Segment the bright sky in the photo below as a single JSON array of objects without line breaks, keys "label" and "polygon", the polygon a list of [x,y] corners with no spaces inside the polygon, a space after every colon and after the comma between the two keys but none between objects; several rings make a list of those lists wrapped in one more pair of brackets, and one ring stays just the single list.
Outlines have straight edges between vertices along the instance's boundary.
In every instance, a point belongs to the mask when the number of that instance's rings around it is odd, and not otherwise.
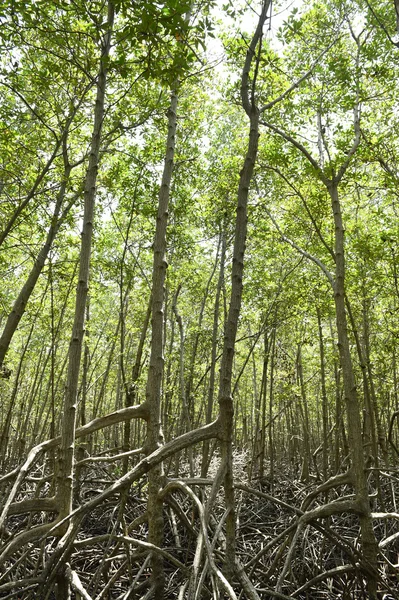
[{"label": "bright sky", "polygon": [[[259,2],[247,2],[248,8],[246,12],[243,16],[237,17],[235,21],[228,17],[222,7],[226,0],[219,0],[219,4],[214,11],[215,18],[221,21],[222,25],[230,28],[239,32],[250,34],[254,32],[258,20]],[[278,30],[294,8],[300,8],[303,4],[303,0],[283,0],[277,3],[274,1],[272,5],[272,11],[271,28],[269,19],[265,25],[265,33],[267,33],[268,38],[274,41],[273,46],[278,48],[280,45],[276,36]],[[214,60],[221,59],[223,55],[223,47],[219,39],[210,39],[208,42],[208,55],[210,60]],[[250,8],[250,4],[255,7],[254,11]]]}]

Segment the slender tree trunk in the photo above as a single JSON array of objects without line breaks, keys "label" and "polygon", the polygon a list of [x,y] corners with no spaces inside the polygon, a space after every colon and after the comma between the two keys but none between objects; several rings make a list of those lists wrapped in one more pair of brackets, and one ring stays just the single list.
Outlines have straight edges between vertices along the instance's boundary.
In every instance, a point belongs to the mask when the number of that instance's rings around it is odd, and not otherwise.
[{"label": "slender tree trunk", "polygon": [[[202,330],[202,323],[206,305],[209,295],[209,290],[218,265],[220,245],[223,245],[223,233],[221,232],[220,236],[214,264],[206,286],[205,292],[202,301],[197,326],[197,330],[194,337],[193,348],[188,367],[188,375],[186,383],[186,396],[189,408],[192,406],[192,391],[194,380],[194,374],[197,358],[197,354],[199,342]],[[216,293],[216,297],[219,296],[219,304],[220,302],[220,291],[218,286]],[[194,416],[192,416],[192,420],[194,421]]]},{"label": "slender tree trunk", "polygon": [[[192,425],[190,415],[188,400],[186,395],[185,372],[185,339],[183,321],[177,307],[177,301],[181,286],[178,286],[172,304],[172,310],[175,316],[179,331],[180,343],[179,377],[179,382],[181,405],[181,419],[180,432],[192,430]],[[194,478],[194,464],[193,449],[191,445],[187,450],[190,472],[190,476]],[[183,424],[185,420],[185,429]]]},{"label": "slender tree trunk", "polygon": [[[151,315],[152,298],[150,297],[143,325],[141,332],[135,360],[132,370],[131,381],[127,384],[125,406],[127,407],[135,405],[137,401],[137,382],[139,378],[142,358],[144,347]],[[123,451],[126,452],[130,449],[131,425],[131,421],[127,420],[124,425],[123,442]],[[128,469],[128,458],[123,459],[123,473],[126,473]]]},{"label": "slender tree trunk", "polygon": [[[264,466],[266,447],[266,427],[267,405],[267,376],[269,352],[269,342],[267,333],[265,330],[263,344],[263,361],[261,385],[259,401],[257,409],[254,444],[256,455],[259,459],[259,479],[262,480],[264,476]],[[259,430],[260,436],[257,435]]]},{"label": "slender tree trunk", "polygon": [[[146,398],[149,414],[147,425],[146,451],[148,455],[163,444],[163,436],[161,424],[161,391],[164,367],[164,285],[167,265],[166,258],[166,237],[170,188],[174,163],[175,141],[177,122],[177,106],[178,102],[177,91],[173,88],[168,113],[168,129],[164,167],[161,185],[158,200],[158,209],[154,242],[152,289],[152,333],[150,359],[146,391]],[[148,531],[148,541],[158,547],[162,547],[164,526],[163,515],[163,504],[159,496],[159,492],[164,482],[164,473],[163,464],[161,463],[149,471],[148,478],[148,498],[147,509],[149,530]],[[163,558],[157,553],[153,553],[151,559],[151,567],[152,571],[151,580],[155,600],[162,600],[164,596],[164,577]]]},{"label": "slender tree trunk", "polygon": [[[84,350],[83,363],[82,378],[80,394],[81,399],[80,418],[80,422],[81,426],[85,425],[87,421],[86,415],[87,403],[88,376],[88,372],[90,360],[90,353],[88,341],[88,331],[85,331],[85,339]],[[89,297],[87,298],[86,313],[86,324],[89,323],[90,315],[90,306]]]},{"label": "slender tree trunk", "polygon": [[[232,444],[234,406],[231,393],[232,385],[232,372],[235,344],[242,299],[244,258],[247,230],[247,211],[249,190],[258,151],[259,127],[259,110],[256,104],[255,97],[257,66],[256,49],[261,44],[263,28],[270,4],[270,0],[265,0],[263,4],[257,27],[247,51],[241,81],[241,98],[243,107],[249,119],[249,138],[246,156],[240,175],[237,198],[237,208],[231,280],[231,291],[229,308],[225,328],[223,352],[221,362],[219,396],[221,451],[221,457],[226,469],[224,485],[226,507],[228,514],[226,521],[226,552],[224,565],[227,576],[231,578],[234,574],[236,544],[235,523],[235,509],[233,475]],[[254,61],[256,66],[252,81],[250,81],[250,72]]]},{"label": "slender tree trunk", "polygon": [[111,45],[111,35],[114,17],[114,8],[111,1],[108,5],[107,27],[102,44],[101,62],[98,76],[93,131],[88,169],[86,174],[84,196],[84,216],[81,243],[79,277],[76,294],[74,322],[69,350],[69,358],[66,389],[64,400],[63,418],[59,456],[59,466],[57,488],[57,501],[60,519],[66,516],[72,511],[73,481],[73,470],[76,418],[76,410],[80,367],[84,329],[92,239],[96,185],[98,169],[101,134],[103,122],[107,72],[107,62]]},{"label": "slender tree trunk", "polygon": [[[55,384],[56,362],[56,333],[54,308],[54,290],[53,267],[52,258],[50,255],[49,264],[49,273],[50,295],[51,341],[51,360],[50,383],[50,404],[51,408],[50,435],[51,439],[55,437],[55,416],[56,412],[55,401]],[[54,473],[55,467],[55,453],[52,449],[49,454],[49,464],[50,472]],[[54,485],[54,477],[53,479],[52,486]]]},{"label": "slender tree trunk", "polygon": [[[274,390],[275,368],[275,363],[276,357],[275,353],[276,345],[276,327],[274,327],[272,333],[269,352],[271,356],[270,365],[269,397],[269,424],[268,431],[269,453],[269,458],[270,464],[269,469],[269,473],[271,485],[271,493],[273,493],[274,487],[275,464],[276,454],[275,450],[274,427],[273,411],[274,409]],[[262,433],[263,439],[262,450],[265,451],[266,443],[266,425],[265,421],[266,413],[266,408],[267,388],[265,389],[264,404],[262,411]],[[262,464],[264,461],[264,455],[262,458]]]},{"label": "slender tree trunk", "polygon": [[[93,409],[91,418],[96,418],[100,413],[102,409],[102,406],[106,391],[106,388],[110,371],[113,363],[115,349],[119,334],[121,320],[119,317],[116,328],[115,333],[112,337],[111,347],[110,347],[108,355],[107,363],[102,379],[101,384],[99,388],[98,394],[94,393]],[[93,348],[92,354],[94,355],[96,351],[96,348]]]},{"label": "slender tree trunk", "polygon": [[[396,339],[394,335],[392,335],[392,367],[393,379],[394,389],[393,393],[394,399],[394,410],[396,413],[399,409],[399,405],[398,382],[397,364],[396,343]],[[397,432],[395,432],[395,445],[397,445]]]},{"label": "slender tree trunk", "polygon": [[309,481],[310,453],[309,423],[307,400],[306,391],[303,374],[302,351],[302,343],[298,344],[297,357],[297,374],[301,393],[299,403],[300,410],[303,427],[302,438],[303,436],[302,455],[302,460],[303,458],[301,473],[301,480],[307,482]]},{"label": "slender tree trunk", "polygon": [[[368,303],[365,297],[363,300],[363,335],[364,355],[370,391],[370,409],[377,436],[378,445],[380,446],[386,468],[389,468],[389,461],[386,443],[386,438],[382,427],[378,404],[377,396],[375,388],[373,372],[370,355],[370,339]],[[378,466],[378,451],[377,444],[375,444],[375,456],[376,466]]]},{"label": "slender tree trunk", "polygon": [[[3,363],[14,334],[25,311],[27,303],[34,289],[38,279],[41,273],[55,237],[58,231],[62,221],[59,217],[63,201],[64,201],[66,189],[69,178],[71,167],[65,158],[66,163],[64,175],[58,195],[54,211],[48,231],[46,240],[37,257],[27,279],[18,296],[8,317],[2,334],[0,338],[0,365]],[[63,218],[66,216],[64,211]]]},{"label": "slender tree trunk", "polygon": [[368,564],[367,572],[368,590],[371,600],[375,600],[377,596],[378,563],[377,559],[378,549],[372,523],[365,466],[361,425],[360,410],[355,379],[348,334],[345,300],[345,265],[344,242],[344,230],[337,184],[333,180],[328,187],[331,199],[335,228],[335,249],[336,265],[334,289],[338,343],[343,379],[348,426],[348,439],[351,461],[351,467],[357,505],[361,512],[360,517],[361,539],[363,555],[365,560]]},{"label": "slender tree trunk", "polygon": [[[164,396],[163,417],[163,421],[165,429],[164,433],[167,440],[171,439],[173,435],[174,422],[173,405],[172,406],[173,390],[172,361],[173,349],[175,337],[175,320],[171,318],[170,325],[167,354],[168,358],[167,366],[164,370],[163,382]],[[167,317],[168,301],[169,291],[167,287],[165,290],[165,322]],[[164,337],[164,346],[166,343],[166,330],[165,328]]]},{"label": "slender tree trunk", "polygon": [[232,454],[233,419],[234,411],[231,393],[234,350],[242,297],[242,282],[245,245],[247,230],[247,205],[249,188],[257,153],[258,141],[259,117],[257,108],[253,107],[250,116],[250,132],[249,143],[245,163],[241,172],[238,197],[232,275],[232,283],[230,303],[225,331],[224,344],[220,373],[219,402],[221,430],[221,457],[226,469],[225,481],[224,485],[226,508],[229,512],[226,522],[226,547],[225,566],[226,574],[230,579],[234,573],[235,555],[235,511]]},{"label": "slender tree trunk", "polygon": [[250,74],[257,47],[262,38],[262,32],[269,4],[267,0],[264,3],[257,27],[247,51],[241,82],[241,93],[242,105],[249,119],[249,140],[244,164],[240,176],[237,198],[237,206],[232,269],[230,303],[225,327],[223,351],[221,361],[219,393],[218,397],[220,416],[221,459],[226,469],[224,483],[226,509],[228,513],[226,520],[226,551],[224,565],[225,572],[228,579],[232,579],[235,569],[236,534],[235,529],[235,507],[233,477],[233,462],[232,449],[234,422],[234,408],[232,394],[232,374],[235,344],[242,299],[244,258],[247,230],[247,211],[249,190],[258,151],[259,125],[259,110],[256,104],[254,95],[256,83],[256,76],[250,84]]},{"label": "slender tree trunk", "polygon": [[19,361],[12,391],[4,425],[2,429],[0,440],[0,460],[2,464],[2,469],[4,473],[7,465],[7,453],[10,453],[9,443],[10,431],[15,404],[23,365],[26,353],[28,349],[29,343],[35,327],[35,322],[33,322],[28,335],[28,338],[24,344],[20,356]]},{"label": "slender tree trunk", "polygon": [[370,391],[363,349],[360,340],[357,328],[349,301],[346,298],[346,307],[352,331],[353,336],[355,340],[358,357],[361,370],[363,383],[364,403],[363,436],[363,446],[367,457],[365,462],[368,462],[371,456],[376,456],[377,451],[376,438],[376,434],[374,418],[371,407],[370,398]]},{"label": "slender tree trunk", "polygon": [[[213,409],[216,369],[217,345],[219,325],[220,299],[223,286],[225,265],[226,245],[226,238],[223,230],[221,233],[221,248],[220,265],[218,281],[216,292],[213,319],[212,340],[211,359],[208,394],[206,409],[206,424],[210,423],[212,419],[212,413]],[[203,446],[201,472],[201,477],[206,477],[209,466],[209,453],[210,445],[208,440],[206,440]]]},{"label": "slender tree trunk", "polygon": [[[321,316],[321,312],[318,306],[317,309],[317,315],[319,338],[320,366],[321,387],[322,407],[322,425],[323,429],[322,434],[323,443],[322,448],[323,477],[326,481],[328,477],[328,460],[329,456],[328,437],[329,437],[328,430],[328,402],[326,388],[325,361],[324,341]],[[327,502],[327,495],[325,498]]]},{"label": "slender tree trunk", "polygon": [[[42,347],[37,358],[37,362],[34,375],[31,377],[32,381],[29,393],[24,396],[23,402],[19,410],[19,424],[18,433],[19,453],[18,460],[21,460],[26,446],[31,438],[31,445],[35,444],[34,434],[37,427],[37,415],[44,412],[48,401],[48,393],[43,393],[42,388],[51,354],[51,348],[46,352],[46,347]],[[36,400],[41,397],[44,399],[40,402]],[[36,405],[36,416],[34,419],[35,409]],[[25,418],[23,422],[23,415],[25,411]],[[29,428],[32,434],[29,437]]]}]

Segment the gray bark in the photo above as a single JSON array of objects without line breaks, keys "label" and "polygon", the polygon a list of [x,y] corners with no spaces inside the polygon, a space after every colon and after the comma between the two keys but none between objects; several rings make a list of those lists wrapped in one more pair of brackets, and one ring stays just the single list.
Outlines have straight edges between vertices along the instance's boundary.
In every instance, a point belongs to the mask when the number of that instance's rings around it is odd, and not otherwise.
[{"label": "gray bark", "polygon": [[235,344],[242,299],[244,258],[247,230],[247,211],[249,190],[258,151],[259,125],[259,110],[256,104],[254,94],[256,83],[256,74],[250,83],[250,74],[258,45],[261,41],[263,28],[270,2],[265,0],[257,27],[247,52],[241,79],[241,93],[242,105],[250,121],[248,146],[243,167],[240,176],[237,198],[237,208],[233,255],[230,302],[224,335],[224,344],[221,362],[219,392],[218,397],[220,416],[221,460],[225,464],[226,472],[224,482],[226,508],[229,512],[226,522],[226,552],[224,566],[227,578],[232,578],[235,571],[235,541],[236,537],[235,526],[235,504],[234,497],[232,445],[234,421],[233,422],[234,410],[232,394],[232,372]]},{"label": "gray bark", "polygon": [[18,296],[8,317],[2,334],[0,338],[0,364],[2,364],[11,342],[14,334],[25,311],[27,304],[42,271],[46,260],[50,251],[52,244],[61,225],[76,198],[76,196],[60,217],[61,208],[64,200],[68,181],[71,170],[71,166],[68,163],[65,168],[64,175],[62,180],[50,226],[48,230],[46,240],[37,257],[27,279]]},{"label": "gray bark", "polygon": [[93,130],[88,168],[86,173],[84,195],[84,215],[80,257],[79,276],[75,304],[75,313],[71,340],[69,350],[69,358],[66,389],[64,400],[62,429],[59,460],[59,466],[57,486],[57,501],[60,519],[66,516],[72,511],[73,469],[76,421],[76,411],[79,375],[84,331],[84,324],[87,298],[95,200],[101,136],[103,122],[107,73],[107,59],[109,55],[111,43],[111,34],[114,17],[114,8],[111,1],[108,5],[107,29],[103,39],[99,73],[98,75]]},{"label": "gray bark", "polygon": [[377,559],[378,549],[372,523],[366,475],[359,403],[349,342],[345,301],[345,264],[344,241],[344,229],[338,190],[338,185],[335,181],[331,181],[328,187],[331,199],[335,228],[335,251],[336,261],[334,295],[339,352],[343,378],[345,402],[348,422],[348,443],[350,451],[353,483],[355,490],[356,502],[361,512],[360,517],[361,539],[363,555],[367,565],[368,592],[372,600],[377,599],[377,589],[378,563]]},{"label": "gray bark", "polygon": [[[151,321],[152,329],[150,360],[146,391],[146,401],[148,408],[146,451],[149,455],[163,444],[163,436],[161,424],[161,393],[164,365],[164,285],[167,266],[166,257],[166,237],[170,191],[174,162],[175,140],[177,121],[177,110],[178,98],[175,88],[172,92],[168,115],[168,129],[164,168],[158,200],[158,209],[154,242],[152,289],[152,317]],[[163,542],[163,504],[158,495],[160,490],[163,486],[164,473],[162,461],[154,467],[148,474],[148,500],[147,509],[149,529],[148,534],[148,541],[156,546],[161,547]],[[164,572],[162,555],[154,552],[151,559],[152,579],[155,600],[161,600],[164,596]]]}]

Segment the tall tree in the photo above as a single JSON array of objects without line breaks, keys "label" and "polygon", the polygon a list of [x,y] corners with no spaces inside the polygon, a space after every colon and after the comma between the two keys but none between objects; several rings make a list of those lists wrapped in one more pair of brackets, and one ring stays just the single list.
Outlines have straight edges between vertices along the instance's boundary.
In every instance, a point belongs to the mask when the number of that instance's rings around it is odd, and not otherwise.
[{"label": "tall tree", "polygon": [[85,179],[84,192],[84,211],[78,285],[76,294],[74,322],[69,352],[68,370],[65,396],[63,408],[63,419],[58,471],[57,500],[60,520],[72,511],[75,436],[76,422],[76,412],[80,367],[83,341],[90,268],[90,261],[92,244],[94,213],[101,135],[104,117],[108,63],[111,45],[111,38],[114,19],[114,5],[110,0],[107,7],[106,28],[102,35],[100,63],[96,88],[96,94],[92,138],[89,159],[89,163]]}]

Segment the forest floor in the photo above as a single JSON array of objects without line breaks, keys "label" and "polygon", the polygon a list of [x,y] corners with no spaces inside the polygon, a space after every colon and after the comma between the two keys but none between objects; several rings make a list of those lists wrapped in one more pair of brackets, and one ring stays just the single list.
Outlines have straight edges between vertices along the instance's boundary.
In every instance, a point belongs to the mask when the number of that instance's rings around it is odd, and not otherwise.
[{"label": "forest floor", "polygon": [[[354,515],[343,514],[315,520],[303,526],[299,535],[295,535],[303,506],[314,508],[324,503],[350,496],[352,490],[344,485],[318,495],[314,493],[320,484],[315,478],[306,483],[294,478],[288,469],[279,469],[272,480],[268,477],[254,479],[249,483],[242,463],[236,481],[237,557],[261,600],[281,599],[316,600],[334,599],[351,600],[368,599],[360,554],[358,518]],[[144,517],[146,509],[146,483],[140,482],[131,487],[128,494],[111,497],[89,513],[81,524],[68,558],[71,571],[76,574],[89,600],[144,599],[149,584],[149,553],[146,547],[147,525]],[[165,600],[187,597],[181,596],[195,558],[200,529],[198,510],[189,496],[177,490],[170,495],[164,505],[165,533],[164,541],[166,580]],[[383,600],[399,600],[399,577],[398,573],[399,541],[397,519],[376,520],[376,538],[381,542],[379,596]],[[7,578],[4,573],[0,577],[0,598],[38,599],[38,585],[32,580],[55,549],[59,538],[46,538],[46,543],[32,545],[30,554],[22,557],[13,576],[15,582],[24,581],[22,594],[6,585]],[[370,488],[376,491],[371,497],[373,511],[395,514],[399,491],[399,478],[390,472],[376,477],[376,472],[370,471]],[[76,502],[84,503],[97,495],[115,479],[114,467],[94,465],[83,474]],[[220,491],[210,511],[208,533],[216,566],[222,568],[225,547],[222,525],[224,518],[223,495]],[[219,593],[207,561],[203,559],[198,584],[198,598],[208,599],[229,597]],[[8,534],[15,534],[47,521],[49,514],[40,513],[33,516],[16,516],[9,519]],[[207,503],[212,480],[212,476],[190,486],[204,507]],[[236,581],[233,587],[238,599],[250,598]],[[27,483],[21,494],[28,495]],[[57,598],[53,591],[46,598]],[[72,598],[85,598],[77,593]]]}]

